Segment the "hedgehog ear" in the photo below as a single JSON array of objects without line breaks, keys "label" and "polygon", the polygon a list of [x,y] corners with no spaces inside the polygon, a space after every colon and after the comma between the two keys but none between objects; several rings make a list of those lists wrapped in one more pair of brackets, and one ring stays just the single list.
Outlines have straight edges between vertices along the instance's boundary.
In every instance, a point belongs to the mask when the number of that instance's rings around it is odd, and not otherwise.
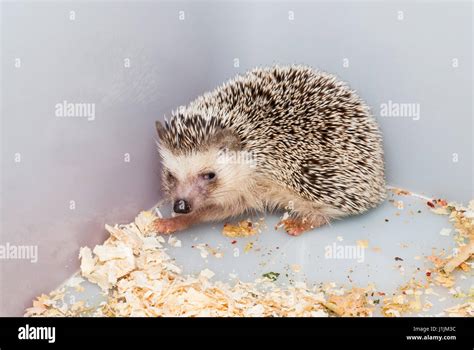
[{"label": "hedgehog ear", "polygon": [[165,127],[163,125],[160,121],[156,121],[155,124],[157,133],[160,140],[162,140],[164,135],[166,131]]},{"label": "hedgehog ear", "polygon": [[221,149],[238,150],[241,148],[241,144],[240,140],[237,135],[228,129],[219,129],[214,135],[214,143]]}]

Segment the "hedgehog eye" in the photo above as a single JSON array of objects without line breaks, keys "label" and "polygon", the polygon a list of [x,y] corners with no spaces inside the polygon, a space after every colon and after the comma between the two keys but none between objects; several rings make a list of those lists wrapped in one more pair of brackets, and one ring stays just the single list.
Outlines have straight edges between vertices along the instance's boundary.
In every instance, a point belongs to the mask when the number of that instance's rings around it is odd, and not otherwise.
[{"label": "hedgehog eye", "polygon": [[165,175],[166,177],[169,182],[175,181],[176,179],[175,177],[171,172],[167,171],[166,170]]},{"label": "hedgehog eye", "polygon": [[209,173],[202,174],[202,178],[205,180],[211,180],[215,178],[216,176],[217,175],[213,172],[209,172]]}]

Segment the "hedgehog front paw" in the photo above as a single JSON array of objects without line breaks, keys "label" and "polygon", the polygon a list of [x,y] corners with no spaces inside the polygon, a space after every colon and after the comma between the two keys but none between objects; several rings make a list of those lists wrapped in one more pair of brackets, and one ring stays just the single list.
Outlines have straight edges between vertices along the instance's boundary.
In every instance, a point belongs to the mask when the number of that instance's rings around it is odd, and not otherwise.
[{"label": "hedgehog front paw", "polygon": [[291,219],[286,219],[279,222],[277,226],[277,228],[283,226],[283,227],[288,234],[294,236],[298,236],[305,232],[313,229],[314,228],[321,226],[318,222],[316,225],[307,220],[295,219],[289,218]]},{"label": "hedgehog front paw", "polygon": [[164,219],[160,218],[155,220],[152,224],[152,228],[156,231],[160,233],[166,234],[170,234],[175,232],[180,229],[177,220],[174,218],[168,218]]},{"label": "hedgehog front paw", "polygon": [[296,219],[286,219],[281,222],[286,232],[290,235],[294,236],[298,236],[312,228],[310,224],[306,222]]}]

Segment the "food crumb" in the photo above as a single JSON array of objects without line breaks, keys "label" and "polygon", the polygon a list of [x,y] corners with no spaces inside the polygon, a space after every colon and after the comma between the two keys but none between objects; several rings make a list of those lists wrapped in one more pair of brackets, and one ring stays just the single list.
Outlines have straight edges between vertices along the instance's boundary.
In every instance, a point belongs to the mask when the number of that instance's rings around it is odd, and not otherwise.
[{"label": "food crumb", "polygon": [[236,225],[225,223],[223,229],[222,234],[227,237],[233,238],[236,237],[246,237],[255,235],[258,231],[261,224],[261,219],[258,223],[253,223],[249,220],[243,220]]},{"label": "food crumb", "polygon": [[244,252],[247,253],[251,250],[252,250],[253,246],[254,246],[253,242],[248,242],[244,248]]},{"label": "food crumb", "polygon": [[298,264],[293,264],[289,267],[291,267],[292,271],[297,273],[301,271],[301,266]]},{"label": "food crumb", "polygon": [[357,246],[358,246],[365,249],[366,247],[367,249],[369,245],[369,241],[367,240],[357,240],[356,242]]}]

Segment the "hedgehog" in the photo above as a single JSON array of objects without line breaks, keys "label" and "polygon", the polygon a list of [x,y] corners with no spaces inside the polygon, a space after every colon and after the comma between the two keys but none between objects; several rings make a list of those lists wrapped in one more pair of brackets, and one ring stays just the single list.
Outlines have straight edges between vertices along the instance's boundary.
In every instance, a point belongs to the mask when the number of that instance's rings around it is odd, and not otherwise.
[{"label": "hedgehog", "polygon": [[305,66],[294,65],[256,68],[232,79],[210,92],[205,93],[186,106],[179,107],[168,120],[156,123],[158,151],[162,159],[162,185],[166,201],[170,201],[174,212],[171,217],[158,219],[153,223],[157,232],[172,233],[201,222],[220,221],[248,213],[278,210],[287,210],[285,225],[289,234],[297,235],[343,217],[363,213],[383,201],[386,193],[382,138],[378,126],[367,105],[347,84],[331,74]]}]

